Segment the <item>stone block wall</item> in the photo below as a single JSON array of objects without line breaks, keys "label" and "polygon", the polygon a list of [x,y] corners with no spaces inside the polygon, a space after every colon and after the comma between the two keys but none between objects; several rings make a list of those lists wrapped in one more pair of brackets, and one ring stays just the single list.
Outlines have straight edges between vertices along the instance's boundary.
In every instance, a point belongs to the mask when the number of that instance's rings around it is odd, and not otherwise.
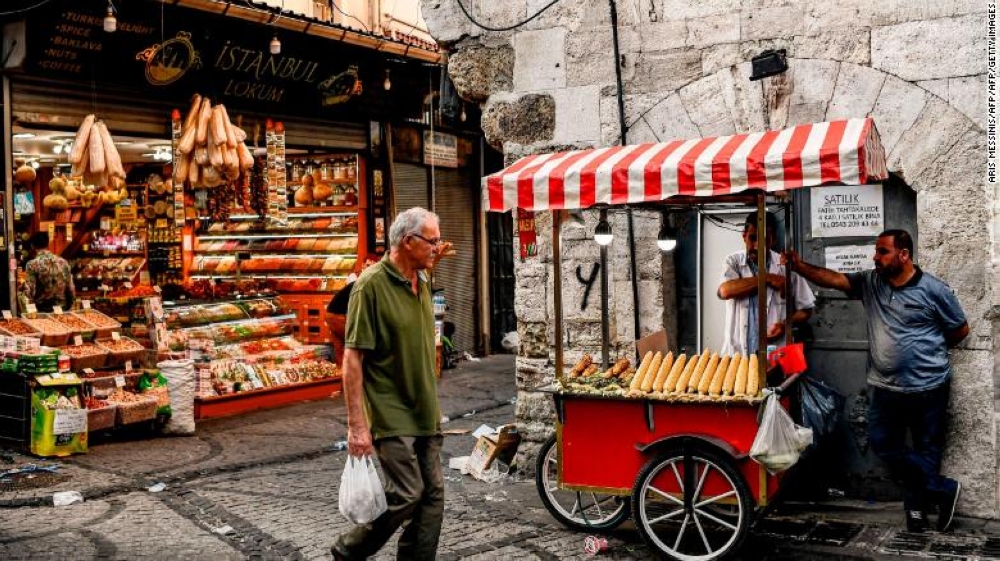
[{"label": "stone block wall", "polygon": [[[625,117],[630,143],[742,133],[856,116],[873,116],[888,154],[889,168],[917,192],[920,265],[945,279],[955,289],[970,320],[972,335],[953,354],[955,369],[952,430],[946,455],[945,472],[960,476],[967,485],[959,511],[994,518],[998,511],[998,460],[993,387],[1000,382],[994,345],[1000,295],[993,288],[997,262],[995,194],[985,182],[986,52],[986,4],[977,0],[799,0],[618,0],[620,59],[614,60],[608,0],[560,1],[529,23],[507,32],[486,32],[465,18],[455,0],[423,0],[423,14],[435,38],[452,49],[450,72],[461,96],[484,104],[483,126],[489,142],[511,158],[554,148],[615,144],[620,137],[614,65],[620,66],[624,82]],[[524,392],[539,378],[551,377],[551,265],[544,267],[550,226],[539,216],[540,256],[516,266],[519,328],[523,343],[517,376]],[[642,324],[667,323],[672,272],[646,245],[637,241]],[[611,298],[613,335],[618,350],[631,345],[631,298],[626,266],[616,267],[629,254],[616,236]],[[549,3],[541,0],[462,0],[479,23],[500,28],[521,22]],[[586,232],[566,234],[563,280],[570,301],[582,298],[575,285],[576,265],[596,262],[597,246],[587,240],[595,219],[588,215]],[[550,431],[551,413],[537,396],[521,394],[517,414],[533,440]],[[773,47],[788,51],[789,71],[764,81],[749,82],[751,57]],[[592,348],[594,334],[592,308],[573,315],[567,361]],[[623,231],[616,216],[615,233]]]}]

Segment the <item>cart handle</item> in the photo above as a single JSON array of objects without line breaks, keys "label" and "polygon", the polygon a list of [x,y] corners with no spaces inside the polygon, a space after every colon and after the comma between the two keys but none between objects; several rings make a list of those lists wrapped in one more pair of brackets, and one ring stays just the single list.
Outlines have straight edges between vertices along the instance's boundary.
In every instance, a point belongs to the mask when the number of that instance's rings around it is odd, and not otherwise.
[{"label": "cart handle", "polygon": [[802,373],[797,373],[786,378],[784,382],[776,388],[775,387],[774,393],[780,397],[783,393],[787,391],[796,384],[802,375]]}]

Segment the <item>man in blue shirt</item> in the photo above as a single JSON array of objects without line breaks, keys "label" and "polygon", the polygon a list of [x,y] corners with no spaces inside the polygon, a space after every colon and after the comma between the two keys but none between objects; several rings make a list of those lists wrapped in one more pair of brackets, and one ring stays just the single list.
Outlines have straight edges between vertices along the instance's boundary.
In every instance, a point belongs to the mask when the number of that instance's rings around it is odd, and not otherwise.
[{"label": "man in blue shirt", "polygon": [[[948,351],[968,335],[969,329],[964,313],[951,288],[941,280],[923,271],[912,262],[913,244],[910,234],[903,230],[888,230],[879,235],[875,247],[874,270],[845,274],[805,263],[792,251],[786,255],[792,270],[819,286],[842,290],[850,297],[861,300],[866,312],[869,352],[868,380],[872,393],[869,409],[869,431],[872,450],[887,464],[890,472],[903,483],[907,528],[917,532],[926,529],[926,510],[935,504],[939,510],[937,529],[945,532],[950,526],[961,488],[960,483],[940,474],[951,372]],[[907,431],[912,437],[913,447],[906,446]]]}]

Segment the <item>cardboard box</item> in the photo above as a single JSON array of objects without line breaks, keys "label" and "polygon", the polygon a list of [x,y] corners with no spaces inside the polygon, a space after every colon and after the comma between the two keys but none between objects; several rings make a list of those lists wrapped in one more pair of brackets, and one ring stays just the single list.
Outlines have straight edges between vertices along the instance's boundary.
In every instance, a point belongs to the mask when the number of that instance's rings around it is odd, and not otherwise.
[{"label": "cardboard box", "polygon": [[657,351],[661,352],[665,355],[670,350],[668,344],[666,332],[664,329],[650,334],[636,341],[636,347],[638,356],[640,361],[647,351],[651,351],[655,354]]},{"label": "cardboard box", "polygon": [[515,425],[509,424],[497,428],[493,434],[486,434],[479,437],[469,458],[467,466],[470,473],[478,479],[498,460],[509,465],[513,459],[521,439]]}]

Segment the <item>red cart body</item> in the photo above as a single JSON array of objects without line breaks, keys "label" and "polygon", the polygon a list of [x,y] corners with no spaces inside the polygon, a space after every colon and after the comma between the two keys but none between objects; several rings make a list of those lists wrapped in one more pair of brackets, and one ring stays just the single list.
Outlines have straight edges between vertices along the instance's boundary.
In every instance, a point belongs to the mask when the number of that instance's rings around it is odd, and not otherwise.
[{"label": "red cart body", "polygon": [[[703,403],[685,403],[638,399],[614,399],[597,396],[559,394],[554,396],[560,419],[557,429],[559,440],[559,482],[561,488],[627,496],[632,492],[637,475],[645,464],[672,439],[689,436],[718,447],[720,451],[733,457],[759,506],[766,505],[778,489],[779,477],[768,474],[764,468],[748,457],[758,427],[756,406],[745,402]],[[723,482],[706,480],[707,492],[715,485],[726,486]]]}]

